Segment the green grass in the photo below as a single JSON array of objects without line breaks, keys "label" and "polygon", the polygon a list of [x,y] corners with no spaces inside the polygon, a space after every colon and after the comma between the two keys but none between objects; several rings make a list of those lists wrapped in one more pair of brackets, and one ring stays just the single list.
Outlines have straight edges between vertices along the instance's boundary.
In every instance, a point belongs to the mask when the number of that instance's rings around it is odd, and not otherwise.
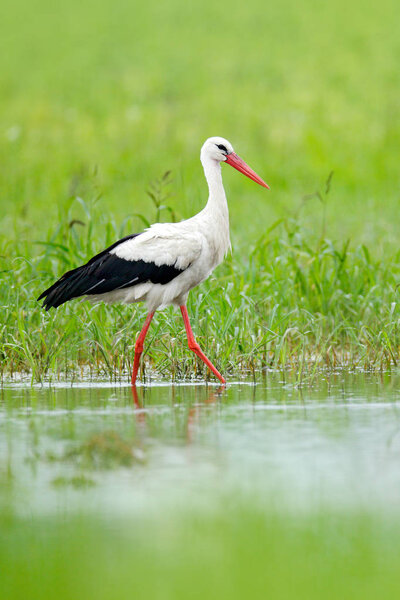
[{"label": "green grass", "polygon": [[[328,239],[313,235],[292,219],[277,222],[253,245],[247,249],[248,255],[229,257],[213,277],[191,296],[189,306],[198,339],[212,359],[229,375],[248,374],[264,368],[296,368],[308,372],[317,366],[328,367],[344,366],[385,369],[398,365],[400,344],[398,296],[399,253],[379,259],[373,258],[365,245],[352,247],[348,241],[334,243]],[[135,337],[145,316],[145,308],[94,306],[76,301],[48,313],[41,311],[34,297],[61,273],[85,261],[100,247],[104,246],[125,233],[95,207],[94,217],[87,208],[86,225],[72,224],[75,204],[68,203],[71,207],[60,219],[60,226],[38,245],[41,251],[28,261],[29,243],[20,244],[10,270],[3,272],[2,300],[4,313],[0,337],[0,350],[3,356],[1,374],[8,375],[19,372],[30,372],[33,379],[39,381],[46,377],[80,377],[84,367],[86,376],[102,375],[111,378],[128,375],[133,358]],[[155,373],[176,379],[205,374],[202,366],[188,351],[182,322],[177,313],[171,309],[158,314],[149,335],[143,369],[150,367],[149,376]],[[93,234],[95,224],[101,240]]]},{"label": "green grass", "polygon": [[57,597],[62,600],[86,597],[102,599],[125,598],[172,600],[191,598],[271,598],[278,599],[297,598],[306,600],[319,599],[357,599],[394,598],[399,596],[398,560],[399,540],[398,522],[390,525],[367,515],[338,515],[327,513],[297,518],[261,511],[231,502],[213,514],[188,516],[180,513],[162,521],[156,516],[150,520],[122,520],[111,523],[91,518],[70,518],[63,521],[37,517],[29,520],[11,517],[1,519],[0,557],[2,566],[0,577],[2,594],[10,600],[28,597],[33,600]]},{"label": "green grass", "polygon": [[[136,333],[144,316],[144,309],[92,307],[73,303],[50,315],[43,314],[34,299],[53,278],[90,257],[118,236],[143,228],[143,218],[156,219],[145,191],[152,180],[171,169],[173,179],[167,203],[178,219],[190,216],[205,204],[206,190],[198,158],[203,139],[215,133],[229,138],[240,153],[272,187],[269,194],[227,168],[223,168],[230,209],[234,253],[206,284],[191,295],[190,309],[198,336],[213,361],[229,376],[268,367],[350,364],[370,368],[389,368],[399,361],[398,290],[399,275],[398,232],[399,173],[398,168],[400,57],[396,1],[385,0],[367,9],[362,1],[322,3],[288,0],[270,6],[259,0],[228,5],[207,0],[196,4],[146,2],[137,5],[129,1],[71,2],[56,8],[48,0],[34,1],[18,0],[3,9],[0,30],[0,304],[1,310],[0,337],[1,373],[28,372],[37,381],[46,376],[80,376],[79,368],[88,367],[93,375],[117,376],[129,370]],[[181,341],[183,328],[178,316],[169,311],[156,316],[147,363],[158,375],[177,378],[205,374]],[[332,186],[326,195],[325,182],[333,170]],[[167,220],[171,213],[163,211],[160,218]]]}]

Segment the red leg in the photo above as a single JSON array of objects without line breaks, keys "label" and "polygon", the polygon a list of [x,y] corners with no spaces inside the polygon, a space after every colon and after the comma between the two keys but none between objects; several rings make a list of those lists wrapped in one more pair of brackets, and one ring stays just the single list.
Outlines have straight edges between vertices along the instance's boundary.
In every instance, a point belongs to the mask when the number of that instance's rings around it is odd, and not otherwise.
[{"label": "red leg", "polygon": [[223,384],[227,383],[224,378],[215,367],[202,351],[200,347],[196,341],[191,327],[187,310],[186,306],[180,306],[180,308],[182,315],[187,335],[189,348],[198,356]]},{"label": "red leg", "polygon": [[131,383],[133,385],[135,385],[136,380],[139,367],[140,359],[141,355],[143,351],[143,345],[154,314],[153,312],[148,314],[148,315],[141,331],[136,342],[135,347],[134,363],[133,368]]}]

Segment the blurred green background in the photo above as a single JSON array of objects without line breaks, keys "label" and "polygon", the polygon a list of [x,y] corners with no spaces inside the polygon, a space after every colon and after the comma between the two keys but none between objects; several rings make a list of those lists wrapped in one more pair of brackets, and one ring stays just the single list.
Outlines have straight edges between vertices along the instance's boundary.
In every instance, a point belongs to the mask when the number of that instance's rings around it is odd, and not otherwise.
[{"label": "blurred green background", "polygon": [[262,233],[276,218],[300,212],[304,223],[314,227],[321,222],[321,207],[316,199],[303,203],[303,196],[323,187],[330,171],[335,171],[327,209],[327,234],[336,239],[348,238],[370,243],[381,250],[397,242],[399,181],[398,153],[400,126],[400,34],[397,2],[389,0],[374,3],[361,0],[329,2],[284,0],[268,3],[257,0],[225,3],[208,0],[197,3],[114,0],[55,3],[49,0],[17,0],[2,7],[0,45],[0,231],[8,237],[13,230],[30,239],[40,239],[56,219],[57,206],[76,193],[86,199],[100,194],[103,208],[120,221],[128,214],[149,206],[144,191],[150,181],[170,168],[174,177],[172,204],[180,217],[187,217],[204,206],[207,194],[199,160],[200,147],[206,137],[217,134],[228,138],[239,152],[272,187],[267,195],[226,167],[224,174],[232,218],[233,243],[241,244]]}]

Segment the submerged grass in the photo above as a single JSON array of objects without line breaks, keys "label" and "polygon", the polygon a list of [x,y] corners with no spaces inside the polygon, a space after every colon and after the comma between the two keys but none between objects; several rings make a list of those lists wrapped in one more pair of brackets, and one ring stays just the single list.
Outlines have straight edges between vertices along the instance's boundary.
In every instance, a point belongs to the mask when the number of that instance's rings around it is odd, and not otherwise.
[{"label": "submerged grass", "polygon": [[106,431],[94,434],[80,446],[70,448],[60,460],[72,461],[84,469],[90,470],[101,469],[111,469],[121,466],[128,467],[143,459],[142,452],[133,448],[133,441],[128,441],[124,439],[115,431]]}]

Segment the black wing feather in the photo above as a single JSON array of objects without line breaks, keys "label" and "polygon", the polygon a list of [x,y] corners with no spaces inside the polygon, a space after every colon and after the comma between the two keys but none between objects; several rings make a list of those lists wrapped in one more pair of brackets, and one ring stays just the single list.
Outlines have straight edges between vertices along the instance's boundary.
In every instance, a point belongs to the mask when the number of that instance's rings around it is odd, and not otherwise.
[{"label": "black wing feather", "polygon": [[114,247],[141,234],[135,234],[123,238],[92,258],[84,265],[67,272],[57,281],[40,295],[38,300],[44,299],[43,306],[47,311],[52,307],[56,308],[70,299],[85,295],[97,295],[147,282],[166,284],[184,271],[172,265],[164,265],[158,266],[152,263],[141,260],[131,261],[120,258],[110,252]]}]

